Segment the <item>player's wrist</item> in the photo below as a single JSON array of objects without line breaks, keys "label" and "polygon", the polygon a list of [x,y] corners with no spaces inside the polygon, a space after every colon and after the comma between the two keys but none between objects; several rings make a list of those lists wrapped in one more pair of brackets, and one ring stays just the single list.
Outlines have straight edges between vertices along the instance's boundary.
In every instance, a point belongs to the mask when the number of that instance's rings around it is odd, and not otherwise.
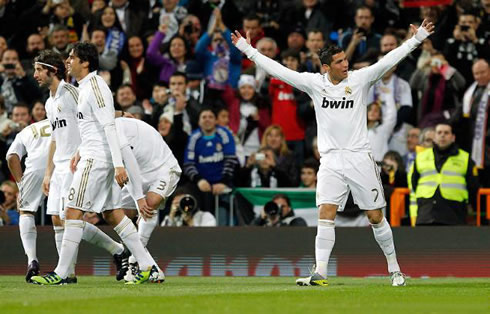
[{"label": "player's wrist", "polygon": [[425,39],[429,37],[430,33],[424,28],[423,27],[419,27],[416,34],[415,34],[414,38],[420,43],[422,43]]}]

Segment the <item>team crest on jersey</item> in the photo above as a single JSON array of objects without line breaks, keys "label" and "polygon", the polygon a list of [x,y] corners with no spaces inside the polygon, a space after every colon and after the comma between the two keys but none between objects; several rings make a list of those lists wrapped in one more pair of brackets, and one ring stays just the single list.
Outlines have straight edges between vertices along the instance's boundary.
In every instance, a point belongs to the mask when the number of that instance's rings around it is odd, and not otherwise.
[{"label": "team crest on jersey", "polygon": [[345,94],[348,95],[352,94],[352,89],[348,86],[346,86],[345,89]]},{"label": "team crest on jersey", "polygon": [[216,146],[216,150],[218,151],[222,151],[222,145],[219,143],[217,143]]}]

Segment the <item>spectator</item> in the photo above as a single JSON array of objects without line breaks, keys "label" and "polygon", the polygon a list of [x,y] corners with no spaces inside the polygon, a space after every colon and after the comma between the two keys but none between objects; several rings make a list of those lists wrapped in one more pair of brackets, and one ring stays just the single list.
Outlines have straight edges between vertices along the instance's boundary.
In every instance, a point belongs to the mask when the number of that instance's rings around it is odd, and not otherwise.
[{"label": "spectator", "polygon": [[[144,1],[115,0],[111,0],[111,5],[115,10],[115,15],[117,18],[118,24],[120,24],[122,30],[128,38],[136,35],[140,35],[147,18],[148,11],[144,7]],[[143,5],[140,3],[143,2]]]},{"label": "spectator", "polygon": [[[165,23],[168,27],[167,34],[168,36],[165,41],[166,43],[171,38],[177,34],[179,29],[179,25],[187,15],[187,9],[179,4],[178,6],[178,1],[172,0],[163,1],[163,6],[160,11],[159,20],[160,24]],[[154,26],[158,25],[157,23],[153,23]]]},{"label": "spectator", "polygon": [[[45,49],[45,43],[43,37],[38,33],[33,33],[27,38],[26,53],[24,57],[21,61],[21,64],[25,71],[28,77],[32,77],[34,72],[33,65],[33,59],[37,56],[39,52]],[[1,57],[1,51],[0,54]]]},{"label": "spectator", "polygon": [[117,65],[118,59],[118,54],[116,50],[107,49],[106,43],[107,31],[103,28],[96,28],[92,30],[90,37],[90,43],[94,44],[97,49],[99,56],[99,69],[103,71],[111,71],[115,69]]},{"label": "spectator", "polygon": [[[178,161],[182,170],[183,167],[184,159],[184,155],[188,140],[188,134],[184,131],[183,126],[183,114],[173,114],[170,110],[161,115],[159,124],[158,129],[160,133]],[[185,182],[185,178],[184,176],[180,178],[180,182]]]},{"label": "spectator", "polygon": [[240,167],[243,167],[245,164],[245,160],[246,158],[243,145],[242,145],[240,140],[236,134],[232,131],[229,124],[230,124],[230,114],[228,108],[224,107],[217,109],[217,123],[218,125],[226,128],[233,134],[236,150],[236,154],[239,164]]},{"label": "spectator", "polygon": [[465,80],[461,74],[447,62],[443,54],[436,52],[425,64],[425,69],[430,69],[427,74],[424,69],[418,69],[413,75],[410,81],[411,88],[422,93],[420,104],[418,125],[422,128],[429,126],[433,126],[448,119],[451,113],[459,105],[459,97],[465,85]]},{"label": "spectator", "polygon": [[93,0],[91,4],[90,11],[92,15],[99,10],[103,9],[104,8],[108,5],[107,4],[105,0]]},{"label": "spectator", "polygon": [[400,187],[407,187],[407,174],[404,169],[403,165],[403,161],[401,156],[398,152],[394,151],[388,151],[384,156],[382,162],[380,177],[382,182],[384,186],[390,186],[395,188]]},{"label": "spectator", "polygon": [[46,112],[45,107],[43,102],[38,100],[39,101],[35,101],[31,111],[32,123],[40,121],[46,119]]},{"label": "spectator", "polygon": [[197,44],[195,48],[196,59],[203,64],[204,74],[209,88],[221,91],[223,91],[229,83],[233,88],[237,88],[240,73],[241,63],[241,53],[232,43],[230,30],[226,27],[222,20],[221,13],[218,9],[214,11],[215,20],[208,32],[204,32]]},{"label": "spectator", "polygon": [[116,14],[116,9],[110,6],[107,6],[94,14],[94,20],[95,18],[94,26],[97,28],[102,28],[106,30],[106,49],[117,53],[118,57],[120,55],[126,42],[127,36]]},{"label": "spectator", "polygon": [[144,114],[143,108],[141,106],[137,105],[132,105],[125,111],[132,115],[135,119],[142,120],[143,120]]},{"label": "spectator", "polygon": [[286,226],[307,226],[306,222],[303,218],[295,216],[294,211],[291,206],[291,202],[288,196],[284,194],[276,194],[272,199],[272,200],[265,204],[264,208],[263,208],[259,217],[254,220],[253,224],[259,226],[277,227]]},{"label": "spectator", "polygon": [[252,75],[242,74],[238,83],[239,91],[235,94],[231,89],[224,93],[224,102],[228,105],[230,122],[229,121],[230,128],[235,135],[236,133],[244,149],[244,153],[246,157],[257,151],[260,146],[260,139],[265,130],[270,124],[271,119],[270,106],[269,102],[258,94],[255,89],[255,81]]},{"label": "spectator", "polygon": [[481,185],[485,187],[490,187],[490,125],[489,121],[490,101],[489,95],[490,91],[490,70],[488,61],[481,59],[473,64],[472,68],[474,81],[466,91],[464,95],[462,104],[455,113],[452,120],[458,123],[459,130],[458,134],[461,138],[458,142],[461,148],[469,152],[479,171]]},{"label": "spectator", "polygon": [[216,227],[216,218],[210,213],[205,211],[201,211],[199,207],[199,203],[195,197],[190,194],[186,194],[182,188],[177,188],[171,203],[170,212],[164,219],[161,224],[162,227],[171,226],[206,227]]},{"label": "spectator", "polygon": [[428,127],[423,129],[422,129],[419,141],[421,148],[423,148],[419,150],[423,150],[426,148],[432,148],[434,144],[435,136],[435,128],[433,127]]},{"label": "spectator", "polygon": [[307,33],[307,37],[306,46],[308,50],[307,53],[302,55],[302,64],[307,72],[317,73],[321,73],[321,62],[318,55],[318,51],[323,48],[325,44],[325,40],[324,35],[319,29],[312,29]]},{"label": "spectator", "polygon": [[188,97],[193,99],[197,101],[201,104],[204,103],[207,96],[207,89],[205,83],[203,79],[203,72],[201,66],[198,62],[194,60],[190,60],[186,66],[186,75],[188,80],[187,84],[186,93]]},{"label": "spectator", "polygon": [[197,0],[190,0],[188,7],[188,12],[198,17],[204,29],[209,29],[209,27],[213,22],[213,11],[218,7],[222,13],[223,19],[224,24],[228,26],[231,30],[239,29],[242,25],[242,14],[236,6],[235,1],[231,0],[226,1],[220,0],[211,0],[207,1]]},{"label": "spectator", "polygon": [[0,187],[2,193],[4,194],[5,198],[4,202],[0,206],[0,217],[2,218],[4,225],[19,225],[19,214],[17,211],[17,196],[19,191],[16,184],[12,181],[4,181]]},{"label": "spectator", "polygon": [[140,106],[137,102],[136,97],[131,87],[131,85],[127,84],[125,84],[120,86],[117,90],[116,97],[116,103],[119,107],[118,109],[122,110],[124,112],[128,110],[131,106]]},{"label": "spectator", "polygon": [[[268,87],[270,76],[261,68],[257,68],[253,62],[252,66],[248,68],[249,69],[243,73],[246,74],[250,74],[255,76],[256,84],[256,90],[262,94],[268,93]],[[278,51],[278,47],[276,41],[269,37],[265,37],[257,42],[257,50],[261,53],[272,59],[275,59]]]},{"label": "spectator", "polygon": [[297,53],[302,52],[304,52],[305,48],[306,36],[304,29],[300,26],[296,26],[298,27],[293,28],[289,34],[288,33],[287,42],[287,48],[296,51]]},{"label": "spectator", "polygon": [[19,102],[24,102],[30,105],[36,99],[40,99],[42,96],[33,78],[27,76],[19,61],[17,50],[7,49],[2,56],[2,62],[0,66],[0,90],[1,94],[4,98],[6,110],[10,113],[14,105]]},{"label": "spectator", "polygon": [[186,63],[189,58],[189,49],[186,44],[185,38],[179,35],[176,35],[170,39],[166,49],[165,55],[160,52],[160,46],[163,39],[167,36],[166,34],[168,25],[164,24],[161,24],[158,31],[155,34],[148,48],[146,55],[148,62],[159,69],[159,78],[161,81],[168,82],[171,75],[176,71],[184,72]]},{"label": "spectator", "polygon": [[419,143],[419,139],[421,131],[419,128],[412,128],[408,131],[407,138],[407,152],[403,157],[403,162],[405,166],[405,170],[408,174],[408,172],[415,159],[416,155],[416,148]]},{"label": "spectator", "polygon": [[179,27],[179,35],[183,37],[188,46],[190,52],[193,53],[196,45],[201,35],[202,29],[201,24],[198,18],[194,15],[188,14],[183,20]]},{"label": "spectator", "polygon": [[468,200],[474,201],[478,184],[478,179],[474,170],[475,166],[468,153],[458,148],[455,143],[455,137],[449,124],[437,124],[436,129],[435,143],[434,147],[417,154],[415,162],[411,170],[411,185],[417,199],[418,211],[415,225],[460,225],[465,224]]},{"label": "spectator", "polygon": [[301,182],[300,187],[312,189],[315,189],[317,184],[317,174],[319,167],[319,163],[316,159],[312,158],[307,158],[304,162],[301,168]]},{"label": "spectator", "polygon": [[5,38],[6,37],[0,36],[0,61],[2,57],[4,52],[7,50],[8,46],[7,47],[7,42]]},{"label": "spectator", "polygon": [[233,177],[237,161],[235,151],[235,145],[232,134],[226,129],[220,126],[217,126],[215,113],[207,107],[201,110],[199,117],[199,128],[194,131],[190,136],[185,154],[184,163],[184,173],[191,182],[197,185],[205,200],[203,203],[203,209],[209,211],[215,195],[220,196],[220,211],[223,211],[223,215],[220,215],[221,220],[220,225],[225,224],[227,220],[223,204],[226,200],[223,194],[227,193],[232,184]]},{"label": "spectator", "polygon": [[[372,86],[368,93],[368,102],[378,101],[383,91],[389,91],[394,98],[396,114],[396,122],[393,133],[389,139],[389,149],[397,151],[402,155],[406,154],[406,141],[408,126],[411,122],[412,110],[412,96],[410,84],[396,75],[395,72],[397,67],[395,67],[390,70],[379,80]],[[382,109],[386,109],[384,105]],[[380,54],[379,59],[382,57]]]},{"label": "spectator", "polygon": [[355,19],[356,28],[346,31],[341,40],[341,46],[345,51],[346,56],[352,64],[360,60],[364,56],[365,56],[369,49],[379,50],[381,35],[375,32],[371,28],[374,21],[374,17],[370,8],[366,6],[361,6],[356,10]]},{"label": "spectator", "polygon": [[369,105],[367,109],[368,138],[370,143],[372,154],[375,161],[381,161],[384,155],[388,150],[388,141],[392,133],[396,123],[396,107],[393,92],[387,89],[381,88],[379,91],[381,92],[380,97],[381,102],[374,102]]},{"label": "spectator", "polygon": [[481,38],[477,37],[478,19],[473,13],[465,12],[459,16],[459,22],[454,28],[452,37],[447,39],[444,50],[444,54],[449,63],[457,69],[464,77],[468,87],[472,81],[473,77],[471,68],[474,61],[485,56],[489,57],[490,53],[488,42],[485,41],[485,38]]},{"label": "spectator", "polygon": [[[258,15],[254,13],[251,13],[243,18],[243,22],[242,35],[246,36],[247,32],[250,32],[251,44],[255,49],[257,42],[261,39],[265,37],[264,31],[261,26],[261,21]],[[252,61],[245,57],[242,61],[242,72],[255,64]]]},{"label": "spectator", "polygon": [[276,0],[258,0],[250,4],[254,7],[250,7],[250,11],[256,14],[260,19],[261,23],[261,27],[267,36],[275,38],[280,38],[281,36],[280,30],[281,24],[281,14],[284,10],[284,2]]},{"label": "spectator", "polygon": [[287,178],[287,182],[284,186],[292,187],[296,187],[299,182],[298,170],[294,156],[289,150],[285,138],[284,134],[280,126],[273,124],[266,129],[262,137],[261,144],[261,148],[270,147],[278,158],[271,165],[275,172]]},{"label": "spectator", "polygon": [[63,55],[64,56],[68,56],[71,48],[69,44],[69,33],[68,28],[64,25],[58,24],[51,29],[49,33],[49,42],[52,48],[52,50]]},{"label": "spectator", "polygon": [[133,36],[128,39],[127,48],[124,59],[121,63],[121,65],[124,71],[126,64],[130,72],[130,83],[135,93],[138,100],[142,101],[142,100],[151,98],[153,84],[157,77],[157,72],[151,65],[145,57],[145,47],[142,39],[138,36]]},{"label": "spectator", "polygon": [[278,157],[274,151],[268,147],[261,147],[257,152],[252,154],[246,161],[245,167],[241,168],[239,176],[238,175],[237,185],[248,187],[260,187],[271,188],[286,187],[290,186],[290,179],[287,177],[287,173],[283,171],[277,171],[275,166],[277,163]]},{"label": "spectator", "polygon": [[56,25],[63,25],[67,27],[68,33],[68,39],[69,43],[74,43],[80,40],[82,32],[84,21],[83,17],[71,7],[69,0],[57,0],[59,1],[48,0],[42,10],[42,14],[49,20],[49,27],[51,31]]},{"label": "spectator", "polygon": [[165,106],[168,104],[168,100],[171,93],[167,83],[159,81],[153,85],[152,90],[152,98],[149,100],[144,100],[142,103],[145,113],[145,120],[150,124],[157,128],[160,116],[155,115],[161,115],[164,111]]},{"label": "spectator", "polygon": [[[395,73],[397,76],[406,81],[409,81],[411,76],[416,68],[416,60],[412,54],[410,54],[396,66]],[[399,38],[395,34],[391,33],[387,33],[382,36],[380,40],[380,51],[383,56],[400,45]]]}]

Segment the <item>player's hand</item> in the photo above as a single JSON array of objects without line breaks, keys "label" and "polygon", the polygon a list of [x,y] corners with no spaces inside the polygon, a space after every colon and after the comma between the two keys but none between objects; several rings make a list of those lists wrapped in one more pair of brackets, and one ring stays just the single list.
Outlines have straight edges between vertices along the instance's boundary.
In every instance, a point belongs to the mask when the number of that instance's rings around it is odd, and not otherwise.
[{"label": "player's hand", "polygon": [[[410,24],[410,29],[414,36],[421,41],[425,40],[427,37],[434,33],[434,31],[435,27],[433,23],[428,21],[427,19],[424,19],[422,23],[418,29],[414,24]],[[424,34],[419,34],[422,33],[418,30],[422,29],[429,34],[428,35]]]},{"label": "player's hand", "polygon": [[[231,37],[232,43],[236,46],[239,39],[243,37],[241,35],[236,29],[234,33],[231,33]],[[246,34],[246,41],[250,46],[251,42],[250,35],[250,31],[247,31]]]},{"label": "player's hand", "polygon": [[175,92],[173,96],[174,96],[176,101],[175,104],[175,111],[176,113],[180,113],[183,112],[186,107],[187,103],[187,101],[185,95],[179,92]]},{"label": "player's hand", "polygon": [[80,156],[78,150],[72,158],[71,157],[70,164],[70,169],[72,173],[76,173],[75,172],[77,169],[77,165],[80,159]]},{"label": "player's hand", "polygon": [[212,190],[210,183],[206,180],[205,179],[201,179],[197,184],[200,191],[205,192],[211,192]]},{"label": "player's hand", "polygon": [[46,175],[45,175],[43,179],[42,186],[42,190],[45,195],[48,196],[49,192],[50,184],[51,177]]},{"label": "player's hand", "polygon": [[115,167],[115,177],[116,181],[121,188],[130,181],[129,180],[129,179],[125,168],[123,167]]},{"label": "player's hand", "polygon": [[154,213],[151,207],[147,205],[146,198],[142,198],[138,200],[137,200],[139,212],[140,215],[145,221],[150,218],[154,215]]}]

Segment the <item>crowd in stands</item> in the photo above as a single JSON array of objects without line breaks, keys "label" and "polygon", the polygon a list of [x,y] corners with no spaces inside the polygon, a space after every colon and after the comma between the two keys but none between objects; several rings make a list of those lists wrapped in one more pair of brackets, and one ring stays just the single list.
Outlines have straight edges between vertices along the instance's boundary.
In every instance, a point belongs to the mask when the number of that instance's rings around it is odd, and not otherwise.
[{"label": "crowd in stands", "polygon": [[[366,121],[374,159],[380,164],[382,182],[389,187],[408,187],[412,178],[407,176],[423,147],[438,146],[435,127],[448,122],[455,137],[451,149],[467,151],[478,178],[474,183],[481,187],[490,187],[490,131],[489,112],[490,0],[454,0],[452,4],[413,8],[401,7],[403,1],[343,0],[253,0],[8,0],[0,0],[0,122],[1,188],[5,196],[0,208],[0,222],[15,223],[13,195],[17,193],[16,185],[11,183],[5,155],[16,134],[29,124],[46,118],[44,103],[48,96],[48,90],[40,88],[33,77],[33,59],[42,49],[51,49],[67,56],[73,43],[80,41],[92,42],[99,51],[100,74],[112,89],[117,110],[128,112],[156,128],[169,145],[183,169],[180,186],[187,193],[193,194],[200,202],[201,210],[214,213],[216,206],[222,214],[217,222],[220,226],[226,222],[230,189],[237,187],[284,187],[315,188],[320,156],[316,148],[316,121],[312,101],[306,94],[276,78],[270,77],[236,49],[229,38],[232,31],[249,32],[253,46],[262,53],[294,71],[321,72],[321,64],[317,53],[324,45],[335,44],[344,49],[352,71],[371,65],[410,37],[409,24],[418,24],[426,17],[436,25],[436,32],[410,55],[386,74],[370,89],[366,101],[368,112]],[[451,224],[455,221],[431,221],[435,223]],[[67,81],[76,86],[76,82],[67,76]],[[464,217],[455,223],[464,223]]]}]

